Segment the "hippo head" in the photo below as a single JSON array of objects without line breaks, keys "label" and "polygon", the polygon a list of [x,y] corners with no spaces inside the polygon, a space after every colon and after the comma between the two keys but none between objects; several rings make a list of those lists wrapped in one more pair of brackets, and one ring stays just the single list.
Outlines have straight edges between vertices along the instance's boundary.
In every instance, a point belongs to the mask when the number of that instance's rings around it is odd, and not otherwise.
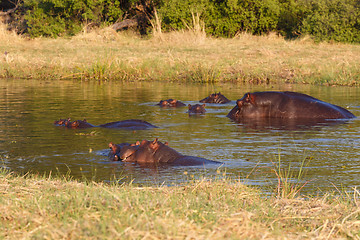
[{"label": "hippo head", "polygon": [[186,105],[181,102],[175,99],[168,99],[166,100],[161,100],[158,105],[162,107],[181,107]]},{"label": "hippo head", "polygon": [[212,98],[215,103],[216,101],[221,95],[221,93],[220,92],[216,93],[217,92],[214,93],[209,95],[209,97],[211,100]]},{"label": "hippo head", "polygon": [[170,99],[166,100],[161,100],[159,104],[160,106],[165,107],[172,107],[176,106],[176,104],[177,100],[175,99]]},{"label": "hippo head", "polygon": [[201,104],[197,104],[193,105],[189,104],[188,107],[189,110],[188,111],[189,114],[204,114],[206,112],[205,107],[206,105],[205,104],[199,105]]},{"label": "hippo head", "polygon": [[256,106],[255,97],[255,95],[250,93],[246,93],[241,99],[237,100],[237,105],[239,108],[239,109],[243,107],[244,106],[248,106],[253,105],[251,106]]},{"label": "hippo head", "polygon": [[132,145],[128,143],[114,144],[111,141],[109,144],[110,151],[108,155],[109,159],[113,161],[121,161],[123,160],[121,156],[123,154],[122,150],[123,152],[127,146],[131,146]]},{"label": "hippo head", "polygon": [[67,126],[70,122],[70,118],[66,118],[68,119],[59,119],[59,120],[54,122],[54,125],[59,126]]},{"label": "hippo head", "polygon": [[135,162],[137,161],[136,157],[136,153],[140,146],[140,144],[138,140],[135,144],[126,145],[122,146],[119,153],[119,157],[121,161],[126,162]]},{"label": "hippo head", "polygon": [[76,120],[72,122],[70,122],[67,126],[67,127],[76,129],[79,128],[86,128],[95,127],[92,124],[88,123],[86,119],[82,120]]},{"label": "hippo head", "polygon": [[225,97],[225,96],[221,94],[221,92],[216,93],[215,91],[215,93],[208,95],[210,96],[203,99],[199,101],[202,103],[227,103],[231,101],[229,100]]},{"label": "hippo head", "polygon": [[236,105],[228,114],[227,117],[228,117],[236,121],[238,121],[241,119],[251,117],[258,115],[259,109],[258,110],[258,105],[256,102],[256,97],[255,95],[250,93],[246,93],[241,99],[237,100]]}]

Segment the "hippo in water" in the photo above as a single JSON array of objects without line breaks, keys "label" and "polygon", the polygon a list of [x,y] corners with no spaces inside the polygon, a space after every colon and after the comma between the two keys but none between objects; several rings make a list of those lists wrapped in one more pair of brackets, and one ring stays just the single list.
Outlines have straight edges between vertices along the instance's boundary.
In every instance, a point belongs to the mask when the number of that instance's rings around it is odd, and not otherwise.
[{"label": "hippo in water", "polygon": [[153,165],[164,164],[179,166],[191,166],[208,164],[213,163],[217,164],[221,164],[220,162],[209,160],[199,157],[183,155],[175,150],[168,146],[168,143],[161,143],[157,138],[153,141],[143,140],[140,143],[139,141],[134,144],[125,143],[119,144],[109,143],[110,151],[109,156],[110,160],[114,161],[131,162],[142,164],[149,164]]},{"label": "hippo in water", "polygon": [[68,119],[60,119],[56,121],[54,121],[54,125],[59,126],[67,126],[71,123],[70,118],[66,118]]},{"label": "hippo in water", "polygon": [[199,104],[192,105],[190,104],[188,105],[188,109],[187,113],[192,114],[205,114],[206,111],[205,108],[206,105],[204,104],[201,105]]},{"label": "hippo in water", "polygon": [[199,102],[204,103],[213,103],[224,104],[229,102],[231,101],[224,96],[224,95],[219,92],[217,94],[216,92],[213,94],[211,94],[207,97],[199,101]]},{"label": "hippo in water", "polygon": [[185,104],[175,99],[168,99],[166,100],[162,100],[156,105],[159,105],[161,107],[182,107],[186,106]]},{"label": "hippo in water", "polygon": [[134,119],[119,121],[98,125],[94,125],[90,123],[85,119],[84,120],[80,120],[70,121],[70,118],[66,119],[61,119],[53,123],[57,126],[64,126],[68,128],[79,129],[90,128],[94,127],[111,128],[122,129],[137,130],[141,130],[153,128],[158,128],[148,122],[142,120]]},{"label": "hippo in water", "polygon": [[294,92],[284,91],[286,92],[266,91],[262,92],[246,93],[241,99],[237,100],[236,106],[226,116],[235,121],[240,122],[253,119],[287,119],[287,121],[293,120],[302,121],[313,120],[346,119],[355,118],[354,114],[343,108],[320,100],[305,94]]}]

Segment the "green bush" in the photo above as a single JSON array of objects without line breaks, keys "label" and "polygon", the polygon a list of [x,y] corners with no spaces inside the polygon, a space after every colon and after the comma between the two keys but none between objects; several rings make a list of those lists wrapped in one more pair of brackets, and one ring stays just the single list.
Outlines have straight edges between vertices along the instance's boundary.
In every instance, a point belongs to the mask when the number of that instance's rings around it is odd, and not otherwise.
[{"label": "green bush", "polygon": [[176,30],[183,29],[193,22],[192,18],[195,13],[200,14],[201,17],[206,27],[206,32],[211,35],[215,36],[232,37],[238,32],[245,31],[255,34],[262,34],[276,29],[278,18],[280,12],[279,5],[277,0],[247,0],[243,1],[231,0],[220,1],[214,0],[203,0],[199,1],[191,0],[169,0],[164,3],[159,11],[162,18],[163,28],[166,30]]},{"label": "green bush", "polygon": [[28,9],[24,17],[26,26],[27,26],[26,31],[32,37],[44,36],[55,37],[63,35],[73,35],[79,32],[85,25],[96,26],[109,22],[113,22],[122,16],[123,12],[120,8],[120,1],[100,0],[25,0],[23,4],[23,9]]},{"label": "green bush", "polygon": [[317,41],[332,40],[342,42],[360,42],[360,2],[357,0],[314,0],[306,3],[309,10],[307,16],[303,19],[301,29],[300,29],[302,33],[312,35]]},{"label": "green bush", "polygon": [[[86,27],[106,25],[113,23],[124,16],[128,18],[142,15],[142,23],[138,29],[144,33],[148,32],[147,28],[151,25],[147,22],[152,16],[154,6],[158,11],[164,31],[178,30],[192,28],[205,27],[206,34],[217,37],[234,37],[237,33],[245,31],[257,35],[265,34],[271,31],[275,31],[288,38],[294,38],[305,35],[313,36],[317,41],[332,41],[360,43],[360,0],[354,0],[114,0],[24,0],[18,9],[17,14],[10,25],[16,27],[20,33],[26,33],[33,37],[43,36],[54,37],[65,35],[74,35]],[[200,17],[200,21],[193,17]]]},{"label": "green bush", "polygon": [[226,36],[231,37],[235,35],[236,33],[245,31],[256,35],[267,33],[276,29],[280,8],[277,0],[246,0],[242,1],[230,0],[220,1],[215,5],[215,8],[218,13],[216,18],[209,19],[208,27],[212,30],[209,30],[210,33],[219,36]]},{"label": "green bush", "polygon": [[211,4],[209,0],[169,0],[167,1],[163,1],[158,11],[162,19],[162,27],[165,31],[178,30],[185,29],[189,27],[193,27],[192,14],[196,14],[196,13],[201,15],[205,14],[208,10],[210,4]]},{"label": "green bush", "polygon": [[295,38],[301,36],[301,31],[300,31],[302,24],[302,22],[306,15],[309,14],[309,9],[305,6],[304,2],[296,0],[284,0],[280,2],[280,11],[278,23],[277,27],[277,31],[282,35],[289,39],[290,38]]},{"label": "green bush", "polygon": [[26,20],[27,20],[28,29],[30,36],[35,37],[43,36],[50,37],[56,37],[60,35],[66,31],[66,27],[65,20],[59,17],[60,16],[52,17],[48,17],[48,15],[44,13],[43,9],[39,8],[41,9],[34,9],[33,11],[29,11],[27,16],[26,14],[25,19]]}]

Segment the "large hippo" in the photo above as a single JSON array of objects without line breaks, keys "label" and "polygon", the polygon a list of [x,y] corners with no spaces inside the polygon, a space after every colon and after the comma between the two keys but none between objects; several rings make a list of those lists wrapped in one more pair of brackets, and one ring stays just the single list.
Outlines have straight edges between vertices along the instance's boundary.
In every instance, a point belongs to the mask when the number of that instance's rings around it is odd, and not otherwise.
[{"label": "large hippo", "polygon": [[190,104],[188,105],[188,109],[187,113],[192,114],[205,114],[206,111],[205,108],[206,105],[204,104],[201,105],[199,104],[192,105]]},{"label": "large hippo", "polygon": [[131,162],[142,164],[150,164],[154,165],[161,164],[166,164],[180,166],[191,166],[208,164],[213,163],[220,164],[220,162],[209,160],[199,157],[183,155],[170,147],[169,147],[167,143],[161,143],[157,138],[153,141],[143,140],[134,144],[125,143],[119,144],[109,143],[110,151],[109,156],[110,160],[116,161]]},{"label": "large hippo", "polygon": [[305,94],[294,92],[284,91],[286,92],[266,91],[264,92],[246,93],[241,99],[237,100],[236,106],[226,116],[235,121],[242,122],[243,120],[256,119],[268,119],[270,118],[283,119],[310,120],[344,119],[355,118],[354,114],[343,108],[320,100]]},{"label": "large hippo", "polygon": [[148,122],[142,120],[134,119],[119,121],[98,125],[94,125],[88,122],[87,121],[86,119],[82,120],[79,120],[71,121],[69,117],[68,119],[60,119],[59,121],[55,121],[54,124],[57,126],[64,126],[68,128],[79,129],[90,128],[94,127],[111,128],[125,129],[134,130],[142,130],[152,128],[158,128]]},{"label": "large hippo", "polygon": [[217,94],[216,92],[213,94],[211,94],[207,97],[199,101],[199,102],[204,103],[213,103],[224,104],[229,102],[231,101],[224,96],[224,95],[219,92]]},{"label": "large hippo", "polygon": [[175,99],[168,99],[166,100],[162,100],[156,105],[159,105],[161,107],[182,107],[186,106],[185,104]]}]

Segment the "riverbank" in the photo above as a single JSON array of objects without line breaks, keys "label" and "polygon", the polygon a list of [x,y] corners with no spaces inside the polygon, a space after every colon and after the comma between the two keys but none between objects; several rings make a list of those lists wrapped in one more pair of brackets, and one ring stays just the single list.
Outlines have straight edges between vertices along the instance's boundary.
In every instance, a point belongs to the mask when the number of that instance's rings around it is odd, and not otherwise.
[{"label": "riverbank", "polygon": [[217,39],[206,37],[203,33],[190,32],[174,32],[148,38],[143,38],[130,32],[117,33],[109,29],[102,29],[68,38],[46,39],[48,38],[26,39],[5,30],[5,25],[0,25],[0,77],[56,80],[61,79],[72,79],[87,80],[91,79],[107,81],[149,81],[153,80],[166,81],[211,82],[227,82],[261,84],[272,83],[294,83],[336,85],[345,85],[349,86],[360,85],[360,45],[356,45],[332,43],[315,43],[308,39],[288,41],[273,34],[266,36],[254,36],[247,34],[242,34],[232,39]]},{"label": "riverbank", "polygon": [[359,192],[355,189],[354,194],[336,196],[329,194],[322,197],[290,199],[264,196],[256,189],[247,187],[237,180],[196,180],[180,186],[137,187],[131,184],[107,184],[91,182],[79,182],[63,177],[41,176],[30,174],[23,176],[16,176],[3,169],[0,174],[0,189],[1,193],[0,204],[1,212],[0,238],[13,239],[25,238],[60,239],[80,239],[85,238],[108,239],[223,239],[330,239],[359,238],[360,224]]}]

